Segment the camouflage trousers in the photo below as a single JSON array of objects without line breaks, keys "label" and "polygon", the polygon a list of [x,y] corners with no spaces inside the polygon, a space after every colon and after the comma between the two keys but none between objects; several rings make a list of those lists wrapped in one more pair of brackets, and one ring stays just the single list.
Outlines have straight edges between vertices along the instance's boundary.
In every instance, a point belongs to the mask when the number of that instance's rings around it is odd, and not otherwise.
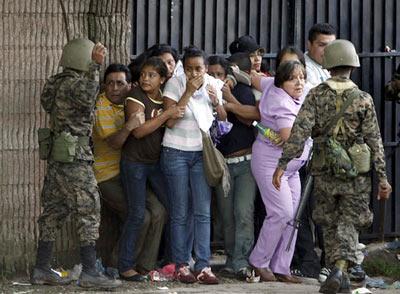
[{"label": "camouflage trousers", "polygon": [[80,242],[80,246],[94,245],[99,235],[98,230],[100,223],[100,199],[96,180],[93,171],[91,163],[82,161],[80,162],[64,163],[48,161],[47,171],[41,196],[43,211],[39,219],[40,240],[47,241],[55,241],[57,230],[61,228],[70,214],[72,215]]},{"label": "camouflage trousers", "polygon": [[337,260],[347,260],[352,264],[356,263],[356,248],[358,243],[359,231],[371,225],[373,220],[373,215],[369,208],[371,185],[371,180],[370,176],[359,176],[353,180],[349,181],[344,181],[337,179],[330,175],[319,175],[314,177],[314,187],[313,192],[315,199],[314,207],[312,216],[315,223],[320,225],[322,229],[325,249],[327,266],[332,268]]}]

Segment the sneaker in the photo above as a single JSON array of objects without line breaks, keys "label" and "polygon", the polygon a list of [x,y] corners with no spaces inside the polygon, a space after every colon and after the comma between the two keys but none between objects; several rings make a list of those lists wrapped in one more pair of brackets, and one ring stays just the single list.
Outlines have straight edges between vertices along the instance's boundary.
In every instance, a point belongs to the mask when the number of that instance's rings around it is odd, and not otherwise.
[{"label": "sneaker", "polygon": [[213,273],[211,270],[211,267],[205,267],[200,271],[195,274],[196,279],[201,283],[206,284],[217,284],[219,283],[218,279]]},{"label": "sneaker", "polygon": [[236,274],[236,277],[240,280],[246,281],[247,279],[247,278],[251,277],[251,270],[247,267],[243,267],[241,268],[240,268]]},{"label": "sneaker", "polygon": [[291,275],[299,277],[305,277],[305,276],[299,269],[293,268],[295,269],[291,269]]},{"label": "sneaker", "polygon": [[187,284],[196,282],[196,278],[194,276],[191,272],[188,266],[186,266],[183,264],[182,263],[179,267],[179,268],[175,273],[175,278],[181,282]]},{"label": "sneaker", "polygon": [[235,272],[233,268],[226,266],[222,268],[218,273],[220,275],[225,277],[234,278],[235,276]]},{"label": "sneaker", "polygon": [[324,267],[324,268],[321,269],[319,276],[318,281],[321,283],[325,282],[329,275],[330,275],[331,271],[329,268]]},{"label": "sneaker", "polygon": [[366,274],[364,270],[362,269],[361,265],[356,265],[353,267],[348,269],[348,272],[350,280],[353,281],[360,282],[364,280],[366,276]]}]

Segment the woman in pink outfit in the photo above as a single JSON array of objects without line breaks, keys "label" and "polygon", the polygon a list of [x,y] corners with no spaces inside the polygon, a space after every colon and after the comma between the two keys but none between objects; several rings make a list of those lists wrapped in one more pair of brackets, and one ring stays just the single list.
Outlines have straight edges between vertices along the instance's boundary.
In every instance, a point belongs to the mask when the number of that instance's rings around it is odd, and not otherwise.
[{"label": "woman in pink outfit", "polygon": [[[294,218],[300,200],[301,188],[300,180],[298,171],[306,161],[311,145],[311,139],[307,142],[302,156],[291,161],[282,179],[281,191],[277,191],[272,184],[272,178],[274,171],[282,152],[283,147],[274,145],[270,140],[259,134],[253,146],[253,155],[251,161],[251,167],[262,197],[267,213],[257,242],[250,256],[249,261],[263,281],[273,281],[277,279],[283,282],[300,283],[301,279],[290,275],[290,265],[294,249],[294,245],[289,252],[285,251],[291,230],[286,224]],[[308,91],[305,87],[306,73],[303,65],[297,61],[290,60],[282,63],[278,68],[275,79],[267,78],[261,78],[262,97],[259,107],[261,118],[261,123],[278,133],[284,143],[289,137],[293,123]]]}]

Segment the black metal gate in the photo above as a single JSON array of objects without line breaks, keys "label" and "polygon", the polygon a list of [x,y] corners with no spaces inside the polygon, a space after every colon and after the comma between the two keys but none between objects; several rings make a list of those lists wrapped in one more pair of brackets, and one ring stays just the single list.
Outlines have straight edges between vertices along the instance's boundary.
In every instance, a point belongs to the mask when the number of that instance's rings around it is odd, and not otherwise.
[{"label": "black metal gate", "polygon": [[[272,69],[276,66],[274,59],[279,49],[288,44],[294,44],[305,51],[309,28],[316,22],[327,22],[336,27],[338,38],[349,39],[355,44],[361,60],[361,68],[355,71],[352,77],[362,90],[369,92],[373,96],[385,146],[388,177],[393,187],[392,198],[386,203],[385,224],[385,236],[400,236],[400,184],[395,181],[400,175],[400,152],[397,147],[400,117],[400,110],[397,104],[384,101],[383,96],[384,85],[389,79],[400,61],[400,52],[384,52],[385,45],[400,51],[400,17],[400,1],[394,0],[286,0],[133,0],[132,9],[132,34],[131,41],[132,57],[141,53],[147,48],[156,43],[169,43],[181,52],[183,47],[193,44],[203,49],[209,54],[229,54],[228,45],[239,36],[250,34],[266,49],[265,57]],[[371,205],[375,215],[373,226],[361,235],[362,239],[379,237],[380,228],[380,204],[376,199],[377,188],[374,183],[371,199]]]}]

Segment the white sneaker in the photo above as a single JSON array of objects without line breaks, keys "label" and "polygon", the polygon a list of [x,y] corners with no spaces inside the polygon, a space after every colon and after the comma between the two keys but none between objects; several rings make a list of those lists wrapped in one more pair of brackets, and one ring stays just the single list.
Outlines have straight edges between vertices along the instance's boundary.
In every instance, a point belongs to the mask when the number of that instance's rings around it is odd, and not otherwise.
[{"label": "white sneaker", "polygon": [[329,268],[324,267],[324,268],[321,269],[319,276],[318,281],[321,283],[325,282],[329,275],[330,275],[331,271]]}]

